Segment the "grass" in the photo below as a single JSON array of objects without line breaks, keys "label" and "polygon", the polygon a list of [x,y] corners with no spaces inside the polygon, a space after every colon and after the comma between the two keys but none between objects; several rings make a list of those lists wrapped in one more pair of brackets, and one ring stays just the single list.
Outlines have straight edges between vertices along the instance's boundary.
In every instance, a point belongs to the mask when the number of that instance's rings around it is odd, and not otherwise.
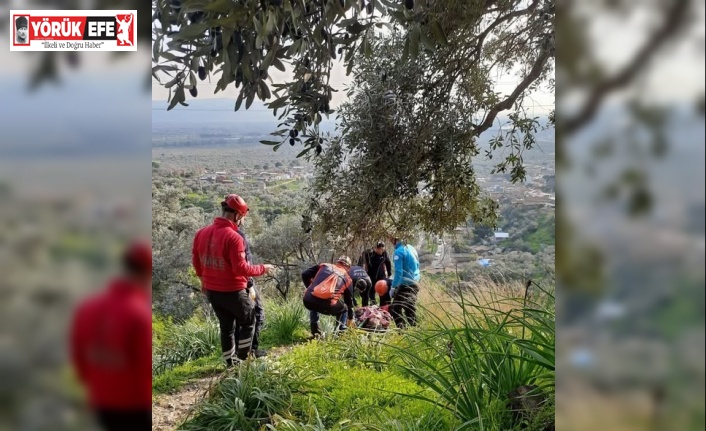
[{"label": "grass", "polygon": [[539,219],[536,227],[528,230],[523,236],[521,241],[527,244],[532,253],[537,253],[541,250],[542,246],[547,246],[555,244],[555,220],[553,215],[542,215]]},{"label": "grass", "polygon": [[[522,297],[510,296],[512,285],[508,292],[501,293],[487,289],[473,289],[457,296],[454,307],[427,301],[426,323],[423,328],[406,333],[406,345],[395,346],[400,372],[416,379],[423,386],[431,389],[436,396],[422,398],[428,402],[451,412],[462,423],[457,429],[505,430],[516,426],[507,406],[509,393],[523,385],[536,385],[542,393],[551,395],[554,391],[554,348],[555,344],[553,295],[547,294],[548,303],[527,301]],[[434,307],[433,312],[427,307]]]},{"label": "grass", "polygon": [[153,375],[158,375],[172,368],[193,360],[210,356],[220,352],[220,334],[218,324],[214,318],[208,318],[193,317],[183,324],[174,324],[170,321],[161,321],[157,318],[156,326],[153,317]]},{"label": "grass", "polygon": [[219,353],[208,357],[204,357],[179,365],[153,377],[152,383],[153,393],[155,395],[170,393],[177,391],[187,383],[192,380],[209,376],[218,373],[224,369],[223,363]]},{"label": "grass", "polygon": [[[311,382],[311,390],[308,395],[295,397],[291,413],[304,420],[311,417],[310,406],[315,406],[325,425],[332,426],[345,419],[349,419],[362,423],[375,423],[382,418],[422,417],[430,409],[426,403],[406,396],[424,393],[425,389],[412,380],[381,364],[392,351],[381,347],[378,341],[366,342],[360,340],[371,340],[368,336],[352,332],[341,336],[333,341],[315,341],[299,347],[281,358],[282,363],[321,377]],[[350,347],[358,339],[357,349]]]},{"label": "grass", "polygon": [[[277,358],[251,360],[226,375],[187,419],[181,429],[190,430],[382,430],[465,430],[492,431],[519,429],[521,424],[531,431],[540,431],[554,423],[554,323],[553,296],[550,292],[525,298],[522,284],[507,284],[500,287],[489,281],[477,280],[463,292],[432,277],[424,277],[420,291],[419,326],[403,333],[394,330],[382,335],[351,331],[298,345]],[[262,345],[294,344],[307,335],[307,314],[299,300],[285,303],[266,303],[267,319],[262,335]],[[219,367],[217,355],[208,355],[172,368],[155,379],[154,387],[157,394],[173,390],[189,380],[216,372]],[[546,400],[533,410],[514,415],[508,404],[510,392],[523,385],[536,385]],[[164,345],[166,332],[157,325],[157,339]],[[321,321],[324,330],[333,328],[335,321],[331,319]]]},{"label": "grass", "polygon": [[189,416],[179,429],[195,431],[223,431],[227,430],[256,431],[269,422],[274,415],[285,410],[291,403],[295,392],[305,391],[310,377],[298,370],[274,366],[270,363],[249,361],[230,372],[211,389],[208,399],[198,405],[194,412]]},{"label": "grass", "polygon": [[307,339],[308,335],[308,313],[299,299],[294,299],[286,302],[280,301],[265,301],[266,314],[265,323],[261,333],[260,344],[264,347],[287,345],[303,341]]}]

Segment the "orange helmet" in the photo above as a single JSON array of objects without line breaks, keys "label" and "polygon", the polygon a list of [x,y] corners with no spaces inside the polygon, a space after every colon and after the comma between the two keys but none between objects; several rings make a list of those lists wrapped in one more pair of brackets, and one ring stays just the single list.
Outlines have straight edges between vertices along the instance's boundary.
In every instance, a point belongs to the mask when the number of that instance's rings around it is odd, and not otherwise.
[{"label": "orange helmet", "polygon": [[244,216],[249,210],[243,198],[238,195],[234,194],[229,194],[231,195],[226,196],[225,201],[226,206],[236,212]]},{"label": "orange helmet", "polygon": [[375,285],[375,289],[376,293],[380,296],[384,296],[388,291],[388,285],[386,280],[378,280]]}]

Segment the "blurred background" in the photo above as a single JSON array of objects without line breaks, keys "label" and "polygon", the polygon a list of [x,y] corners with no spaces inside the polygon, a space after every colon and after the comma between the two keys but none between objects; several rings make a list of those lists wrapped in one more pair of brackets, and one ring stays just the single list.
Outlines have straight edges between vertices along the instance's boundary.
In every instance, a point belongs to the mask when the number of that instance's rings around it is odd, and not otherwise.
[{"label": "blurred background", "polygon": [[[128,240],[150,234],[151,171],[150,140],[151,126],[149,78],[150,58],[149,34],[150,14],[143,1],[0,1],[0,275],[0,430],[37,430],[94,429],[83,403],[82,388],[75,383],[67,358],[67,333],[73,309],[77,302],[104,287],[107,280],[119,271],[117,257]],[[10,9],[138,9],[138,52],[125,53],[75,52],[9,52]]]},{"label": "blurred background", "polygon": [[558,4],[557,105],[557,351],[557,430],[704,430],[704,2],[687,0],[589,1],[566,1]]}]

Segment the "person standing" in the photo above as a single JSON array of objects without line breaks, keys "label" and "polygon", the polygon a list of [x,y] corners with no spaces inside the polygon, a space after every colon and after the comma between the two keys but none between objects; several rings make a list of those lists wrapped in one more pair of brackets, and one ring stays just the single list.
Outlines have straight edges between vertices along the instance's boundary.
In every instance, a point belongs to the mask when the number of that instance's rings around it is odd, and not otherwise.
[{"label": "person standing", "polygon": [[416,305],[419,289],[418,283],[420,279],[419,262],[418,255],[416,249],[409,244],[405,245],[399,238],[391,237],[391,241],[395,247],[393,256],[394,266],[394,273],[392,282],[390,288],[390,295],[393,299],[390,308],[390,312],[397,327],[404,330],[408,326],[416,326]]},{"label": "person standing", "polygon": [[310,327],[313,338],[321,334],[319,323],[319,314],[337,316],[339,331],[345,330],[347,326],[354,327],[353,300],[353,295],[351,291],[352,280],[348,273],[351,266],[351,260],[346,256],[341,256],[334,264],[324,263],[313,266],[302,272],[302,280],[306,288],[303,300],[304,305],[310,312]]},{"label": "person standing", "polygon": [[[251,353],[256,357],[262,357],[267,355],[267,351],[258,349],[259,345],[259,338],[261,330],[264,324],[265,316],[264,307],[262,303],[262,299],[259,291],[255,285],[254,277],[249,277],[247,283],[246,289],[251,298],[254,300],[255,308],[255,322],[254,333],[252,338]],[[244,232],[241,218],[241,221],[238,225],[238,231],[245,243],[245,253],[247,262],[252,264],[252,255],[250,249],[250,245]],[[235,333],[235,338],[238,339],[242,326],[236,323]]]},{"label": "person standing", "polygon": [[[391,262],[385,247],[385,243],[381,241],[376,244],[375,247],[364,252],[363,265],[371,281],[371,285],[367,292],[370,304],[372,305],[376,304],[374,285],[380,280],[383,280],[391,276],[392,272]],[[367,305],[367,301],[364,300],[364,305]]]},{"label": "person standing", "polygon": [[[255,328],[255,303],[247,291],[248,278],[261,276],[272,271],[274,267],[268,264],[262,265],[251,265],[246,258],[246,244],[239,232],[239,225],[249,210],[243,198],[235,194],[229,194],[221,204],[223,215],[215,218],[212,224],[201,229],[195,234],[192,250],[192,263],[208,299],[219,321],[223,357],[228,367],[246,359],[250,354]],[[235,332],[236,322],[240,329],[236,342]]]},{"label": "person standing", "polygon": [[152,251],[149,242],[138,242],[129,246],[122,255],[123,274],[109,282],[106,290],[84,300],[75,310],[69,333],[70,358],[79,380],[87,390],[90,407],[105,431],[149,430],[151,426],[152,388],[152,360],[151,303]]}]

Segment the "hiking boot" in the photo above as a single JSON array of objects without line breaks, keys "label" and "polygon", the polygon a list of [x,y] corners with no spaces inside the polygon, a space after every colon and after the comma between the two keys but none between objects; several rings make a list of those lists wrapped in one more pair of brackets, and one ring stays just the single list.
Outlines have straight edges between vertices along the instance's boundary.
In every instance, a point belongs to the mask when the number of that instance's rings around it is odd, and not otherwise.
[{"label": "hiking boot", "polygon": [[307,338],[307,341],[311,341],[319,339],[323,339],[326,337],[326,333],[324,332],[319,332],[315,334],[314,334]]},{"label": "hiking boot", "polygon": [[321,333],[318,323],[310,323],[310,330],[312,334],[311,340],[322,334]]},{"label": "hiking boot", "polygon": [[259,349],[257,349],[251,352],[254,357],[257,358],[267,356],[268,352],[265,350]]},{"label": "hiking boot", "polygon": [[232,357],[234,358],[228,359],[226,361],[226,367],[227,369],[236,367],[241,364],[242,361],[236,357]]}]

